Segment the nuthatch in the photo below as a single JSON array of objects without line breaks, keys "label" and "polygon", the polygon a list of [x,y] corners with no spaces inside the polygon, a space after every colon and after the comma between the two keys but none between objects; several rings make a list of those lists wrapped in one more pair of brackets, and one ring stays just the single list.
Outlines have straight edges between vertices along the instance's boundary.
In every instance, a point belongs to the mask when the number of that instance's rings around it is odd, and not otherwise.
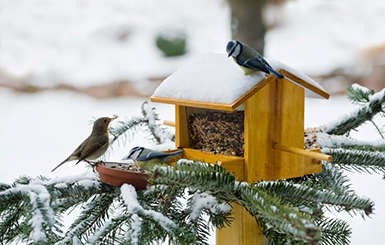
[{"label": "nuthatch", "polygon": [[147,170],[151,170],[154,166],[159,164],[160,165],[165,164],[173,157],[182,154],[185,150],[181,150],[169,153],[162,152],[149,149],[142,147],[137,146],[133,148],[132,148],[129,153],[127,157],[124,158],[126,159],[130,159],[134,160],[137,165],[141,168]]},{"label": "nuthatch", "polygon": [[255,73],[256,71],[260,71],[264,72],[268,74],[272,73],[277,77],[282,79],[284,76],[272,68],[262,55],[261,55],[255,50],[246,44],[240,42],[240,41],[235,40],[228,42],[226,49],[228,56],[232,56],[237,64],[244,70],[246,76]]}]

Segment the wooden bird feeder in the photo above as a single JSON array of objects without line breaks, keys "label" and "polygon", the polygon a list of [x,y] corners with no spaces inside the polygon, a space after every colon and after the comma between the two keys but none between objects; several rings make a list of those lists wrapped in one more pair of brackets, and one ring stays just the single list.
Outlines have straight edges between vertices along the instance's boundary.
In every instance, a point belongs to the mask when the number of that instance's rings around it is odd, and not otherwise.
[{"label": "wooden bird feeder", "polygon": [[[332,161],[331,156],[321,154],[320,150],[304,150],[304,116],[305,94],[311,94],[317,97],[328,99],[329,95],[325,90],[309,78],[300,73],[300,75],[285,67],[277,70],[286,77],[280,80],[273,75],[264,76],[250,88],[230,103],[205,102],[201,100],[187,99],[181,99],[176,96],[163,95],[156,90],[150,101],[175,105],[175,111],[176,147],[185,149],[184,157],[188,159],[195,159],[213,163],[220,162],[222,166],[235,174],[239,180],[250,182],[265,180],[275,180],[299,177],[309,174],[321,172],[322,168],[321,160]],[[189,131],[189,119],[191,115],[207,113],[209,111],[228,113],[235,111],[243,113],[243,156],[232,156],[212,153],[194,149]],[[240,207],[234,207],[234,213],[235,219],[231,227],[223,229],[217,231],[217,244],[263,244],[263,237],[261,228],[257,226],[255,219]],[[231,62],[223,70],[236,69],[241,71],[232,60],[223,55],[223,62]],[[208,77],[212,80],[213,74],[224,72],[219,70],[212,69]],[[160,85],[164,87],[174,76],[179,77],[174,73]],[[175,92],[171,94],[183,94],[184,91]],[[200,72],[195,66],[195,73]],[[173,125],[172,121],[165,124]],[[203,94],[205,87],[201,88]]]}]

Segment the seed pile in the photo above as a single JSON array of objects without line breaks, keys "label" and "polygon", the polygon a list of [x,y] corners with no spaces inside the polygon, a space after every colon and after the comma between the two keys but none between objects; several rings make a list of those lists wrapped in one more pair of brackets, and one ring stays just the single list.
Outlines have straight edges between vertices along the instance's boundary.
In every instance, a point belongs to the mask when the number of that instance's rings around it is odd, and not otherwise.
[{"label": "seed pile", "polygon": [[122,164],[118,163],[116,164],[106,164],[106,166],[115,169],[129,171],[144,173],[147,173],[147,171],[141,168],[135,164]]},{"label": "seed pile", "polygon": [[306,128],[304,134],[304,147],[306,150],[315,149],[320,149],[321,147],[321,146],[317,141],[317,137],[316,133],[320,132],[322,130],[319,128]]},{"label": "seed pile", "polygon": [[202,151],[231,156],[244,156],[244,115],[243,111],[238,111],[230,112],[209,110],[205,113],[199,114],[192,114],[189,116],[188,123],[190,142],[192,147]]}]

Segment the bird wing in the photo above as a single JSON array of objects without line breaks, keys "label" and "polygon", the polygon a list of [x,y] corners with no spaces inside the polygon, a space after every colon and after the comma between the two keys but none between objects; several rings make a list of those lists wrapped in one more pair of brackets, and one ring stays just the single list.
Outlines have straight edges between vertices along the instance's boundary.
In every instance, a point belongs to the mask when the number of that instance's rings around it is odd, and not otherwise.
[{"label": "bird wing", "polygon": [[91,160],[99,157],[104,154],[104,153],[107,149],[108,145],[108,136],[103,134],[103,135],[98,136],[94,136],[92,139],[88,138],[85,140],[78,151],[79,153],[79,162],[85,159],[89,159]]},{"label": "bird wing", "polygon": [[249,59],[244,62],[243,65],[244,66],[247,68],[254,70],[262,71],[269,74],[271,73],[266,69],[266,64],[257,57],[258,58]]},{"label": "bird wing", "polygon": [[182,154],[185,151],[181,150],[179,151],[169,153],[154,151],[151,152],[146,155],[142,155],[137,158],[138,161],[143,161],[152,159],[157,158],[171,157],[174,156]]}]

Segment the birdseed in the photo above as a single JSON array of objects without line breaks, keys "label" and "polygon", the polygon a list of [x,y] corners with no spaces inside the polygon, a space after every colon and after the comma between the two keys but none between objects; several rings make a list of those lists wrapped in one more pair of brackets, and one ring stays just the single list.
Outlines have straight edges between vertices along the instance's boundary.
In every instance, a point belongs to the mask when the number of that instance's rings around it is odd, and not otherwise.
[{"label": "birdseed", "polygon": [[190,114],[188,121],[189,134],[191,146],[195,149],[216,154],[231,156],[244,156],[244,115],[243,111],[226,112],[224,111],[209,110],[204,113]]}]

